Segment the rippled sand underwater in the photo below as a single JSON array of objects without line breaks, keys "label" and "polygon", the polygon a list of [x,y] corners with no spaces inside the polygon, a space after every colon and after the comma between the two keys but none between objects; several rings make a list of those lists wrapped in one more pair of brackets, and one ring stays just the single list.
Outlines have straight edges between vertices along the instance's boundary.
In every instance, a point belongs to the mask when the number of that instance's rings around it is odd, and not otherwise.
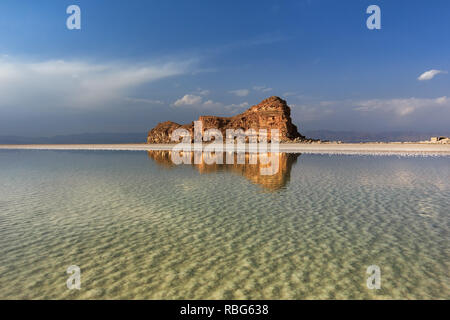
[{"label": "rippled sand underwater", "polygon": [[[286,169],[276,187],[256,179],[245,169],[230,169],[224,166],[206,171],[191,165],[165,166],[157,156],[140,152],[76,151],[0,151],[0,299],[333,299],[449,299],[450,175],[450,157],[287,155],[283,160]],[[81,269],[81,290],[68,290],[66,268],[77,264]],[[381,290],[368,290],[366,268],[377,264],[381,269]]]}]

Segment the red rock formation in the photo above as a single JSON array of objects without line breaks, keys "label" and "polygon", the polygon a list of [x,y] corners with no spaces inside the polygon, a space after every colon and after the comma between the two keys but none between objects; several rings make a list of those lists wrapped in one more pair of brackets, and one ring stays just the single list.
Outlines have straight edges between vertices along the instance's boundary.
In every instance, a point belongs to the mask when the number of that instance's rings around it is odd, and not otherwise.
[{"label": "red rock formation", "polygon": [[[273,96],[252,107],[246,111],[242,113],[232,117],[200,116],[198,121],[202,121],[203,130],[212,129],[219,129],[222,133],[225,139],[225,133],[227,129],[242,129],[245,131],[249,129],[253,129],[259,132],[259,129],[267,129],[270,134],[270,129],[278,129],[280,134],[280,141],[284,142],[302,140],[306,139],[297,131],[297,127],[292,123],[290,115],[290,109],[285,100],[275,96]],[[168,121],[159,124],[148,133],[147,143],[174,143],[171,139],[171,135],[174,130],[180,128],[186,129],[190,132],[193,140],[194,123],[183,125]]]}]

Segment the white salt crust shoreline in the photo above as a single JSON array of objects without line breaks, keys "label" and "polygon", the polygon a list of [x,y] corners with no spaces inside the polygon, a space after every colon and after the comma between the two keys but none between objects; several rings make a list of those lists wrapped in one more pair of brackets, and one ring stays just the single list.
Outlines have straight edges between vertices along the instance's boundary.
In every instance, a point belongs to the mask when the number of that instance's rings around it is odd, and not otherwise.
[{"label": "white salt crust shoreline", "polygon": [[[286,144],[280,143],[278,152],[316,154],[331,154],[354,155],[388,155],[411,156],[450,156],[450,144],[401,143],[321,143],[323,144],[315,143],[310,144],[300,143],[290,143]],[[116,151],[149,151],[153,150],[168,151],[172,150],[175,144],[146,144],[58,144],[0,145],[0,150],[61,150],[93,150]],[[267,150],[270,152],[270,143]],[[224,145],[223,151],[227,151]],[[248,151],[248,145],[245,150]],[[243,151],[242,148],[237,151]]]}]

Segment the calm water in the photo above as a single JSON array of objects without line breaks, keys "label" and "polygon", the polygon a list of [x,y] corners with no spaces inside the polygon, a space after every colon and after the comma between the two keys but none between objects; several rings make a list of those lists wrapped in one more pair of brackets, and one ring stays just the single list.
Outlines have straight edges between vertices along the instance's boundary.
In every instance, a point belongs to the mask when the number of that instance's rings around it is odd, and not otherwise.
[{"label": "calm water", "polygon": [[[450,248],[450,157],[432,157],[280,155],[280,170],[275,176],[260,176],[257,165],[172,165],[167,152],[47,151],[0,151],[0,299],[23,298],[29,299],[88,298],[201,299],[321,299],[450,298],[449,258]],[[374,264],[381,268],[381,290],[370,290],[366,287],[367,267]],[[81,290],[68,290],[66,268],[77,264],[81,269]]]}]

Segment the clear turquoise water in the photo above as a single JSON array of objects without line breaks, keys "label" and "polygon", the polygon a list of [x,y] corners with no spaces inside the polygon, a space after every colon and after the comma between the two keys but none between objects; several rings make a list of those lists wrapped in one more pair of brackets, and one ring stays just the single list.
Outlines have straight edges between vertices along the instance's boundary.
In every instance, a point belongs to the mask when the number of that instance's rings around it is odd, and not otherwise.
[{"label": "clear turquoise water", "polygon": [[[0,151],[0,299],[140,299],[244,299],[388,299],[449,299],[450,157],[432,157],[284,155],[279,175],[269,178],[259,177],[251,166],[215,166],[203,168],[187,165],[173,166],[161,155],[142,152],[74,151]],[[368,290],[366,268],[374,264],[381,268],[381,290]],[[81,269],[81,290],[68,290],[66,268],[77,264]]]}]

